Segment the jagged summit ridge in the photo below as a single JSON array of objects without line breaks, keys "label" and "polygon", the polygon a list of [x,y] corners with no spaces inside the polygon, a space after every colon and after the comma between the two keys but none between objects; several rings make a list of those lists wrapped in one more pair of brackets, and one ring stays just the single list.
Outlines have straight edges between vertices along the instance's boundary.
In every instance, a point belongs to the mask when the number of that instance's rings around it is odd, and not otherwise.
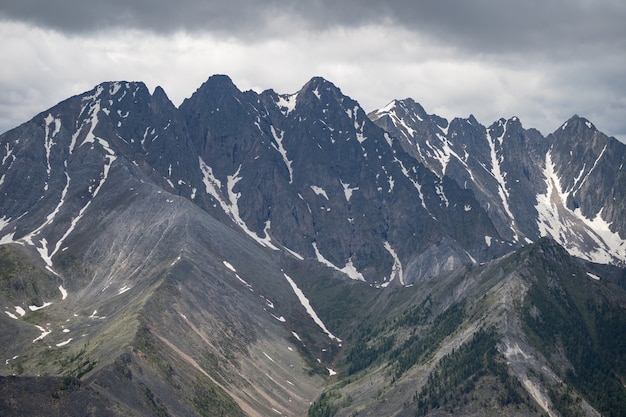
[{"label": "jagged summit ridge", "polygon": [[[545,227],[548,217],[560,210],[544,208],[538,200],[547,192],[546,155],[553,146],[551,139],[566,131],[577,137],[584,131],[597,132],[590,122],[575,116],[545,140],[536,129],[525,130],[517,117],[495,121],[488,129],[472,117],[450,121],[429,113],[412,99],[397,100],[367,116],[355,100],[343,95],[338,87],[321,77],[314,77],[295,94],[281,96],[270,89],[260,94],[240,91],[227,75],[211,76],[178,110],[159,86],[151,96],[143,83],[105,82],[80,97],[79,121],[44,120],[44,130],[54,133],[74,123],[80,128],[71,134],[68,153],[88,142],[103,150],[105,171],[120,154],[154,180],[188,198],[218,218],[230,218],[250,236],[276,249],[283,246],[301,257],[310,257],[341,270],[357,270],[352,276],[361,278],[370,261],[378,265],[369,280],[386,282],[401,265],[413,263],[412,255],[447,241],[461,243],[453,252],[456,262],[476,261],[501,253],[507,245],[523,245],[547,234],[557,237],[558,226]],[[388,221],[394,217],[372,213],[361,198],[384,200],[390,197],[394,208],[404,212],[410,207],[422,210],[427,227],[413,225],[422,235],[410,232],[413,250],[393,249],[388,230],[394,235],[400,225]],[[597,237],[590,237],[577,255],[599,251],[605,255],[587,258],[612,262],[624,259],[616,244],[600,243]],[[450,211],[460,207],[471,217],[479,207],[487,214],[477,213],[482,230],[460,234]],[[603,211],[613,219],[599,226],[615,233],[599,240],[619,239],[617,209],[610,207]],[[593,219],[599,215],[583,203],[587,225],[582,227],[593,235]],[[452,194],[463,200],[463,190],[472,190],[476,201],[451,202]],[[568,194],[564,204],[573,213],[581,203]],[[372,258],[371,247],[365,255],[358,247],[367,241],[379,246]],[[327,240],[331,230],[345,234],[346,238]],[[322,217],[314,213],[313,205],[327,213]],[[369,215],[368,225],[354,222]],[[397,218],[419,220],[408,213]],[[43,149],[49,153],[54,139]],[[580,152],[580,161],[591,152]],[[285,201],[293,202],[291,207],[282,207]],[[145,102],[145,111],[136,106]],[[370,236],[372,226],[379,231]],[[587,179],[580,167],[580,178]],[[19,217],[18,209],[10,218]],[[412,269],[403,268],[404,275]]]},{"label": "jagged summit ridge", "polygon": [[[479,124],[474,118],[453,120],[446,131],[418,105],[409,100],[393,102],[383,109],[370,113],[372,119],[401,140],[405,149],[440,175],[448,175],[465,188],[472,189],[496,225],[501,234],[511,241],[523,244],[536,240],[541,236],[552,236],[577,256],[596,261],[623,264],[625,260],[621,235],[626,235],[622,220],[615,217],[616,207],[623,205],[623,198],[615,198],[613,177],[623,177],[622,164],[624,145],[600,133],[591,122],[576,115],[563,124],[558,130],[544,138],[536,129],[525,129],[518,118],[500,119],[487,128]],[[571,195],[572,191],[578,195],[578,200]]]}]

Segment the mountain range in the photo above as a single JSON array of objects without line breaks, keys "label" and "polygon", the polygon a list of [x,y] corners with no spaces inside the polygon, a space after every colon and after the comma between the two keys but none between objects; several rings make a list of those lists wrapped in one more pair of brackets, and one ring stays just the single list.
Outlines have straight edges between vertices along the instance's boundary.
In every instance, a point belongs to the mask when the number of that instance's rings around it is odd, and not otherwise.
[{"label": "mountain range", "polygon": [[315,76],[296,93],[240,91],[226,75],[211,77],[177,108],[159,86],[151,93],[142,82],[106,82],[85,93],[71,97],[0,136],[0,310],[0,348],[5,360],[0,376],[0,415],[314,416],[515,415],[624,415],[626,411],[626,290],[625,145],[603,134],[588,120],[575,115],[547,137],[513,117],[484,127],[472,116],[450,120],[428,113],[412,99],[397,100],[369,114],[331,82]]}]

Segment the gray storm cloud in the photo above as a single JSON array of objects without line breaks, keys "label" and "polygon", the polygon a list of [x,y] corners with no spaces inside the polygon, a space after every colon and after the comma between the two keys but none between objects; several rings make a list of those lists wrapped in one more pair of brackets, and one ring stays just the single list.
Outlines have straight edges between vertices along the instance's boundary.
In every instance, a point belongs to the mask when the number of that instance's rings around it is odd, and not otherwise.
[{"label": "gray storm cloud", "polygon": [[205,31],[244,37],[272,32],[273,17],[278,14],[290,16],[302,23],[307,30],[322,30],[335,26],[356,26],[375,23],[396,24],[410,30],[427,33],[434,37],[464,45],[484,52],[535,49],[539,50],[560,48],[570,45],[591,45],[598,48],[624,42],[626,10],[626,2],[618,0],[527,0],[522,2],[483,0],[468,1],[458,0],[389,0],[385,1],[375,0],[240,0],[218,1],[184,0],[119,0],[99,1],[59,0],[52,2],[21,0],[0,4],[0,16],[69,33],[85,33],[115,27],[129,27],[161,33],[180,31]]}]

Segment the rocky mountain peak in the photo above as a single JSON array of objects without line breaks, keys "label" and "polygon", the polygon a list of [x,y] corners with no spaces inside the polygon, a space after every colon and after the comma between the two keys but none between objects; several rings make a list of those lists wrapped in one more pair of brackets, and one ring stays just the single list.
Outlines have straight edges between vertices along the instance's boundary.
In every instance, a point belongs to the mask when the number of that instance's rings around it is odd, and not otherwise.
[{"label": "rocky mountain peak", "polygon": [[343,96],[340,89],[336,85],[322,77],[316,76],[310,79],[302,88],[299,93],[306,94],[311,93],[320,98],[323,92],[327,92],[340,97]]},{"label": "rocky mountain peak", "polygon": [[209,77],[196,91],[192,96],[197,94],[212,95],[220,95],[225,96],[233,93],[238,90],[231,78],[227,75],[221,74],[217,74]]},{"label": "rocky mountain peak", "polygon": [[154,90],[152,97],[151,105],[154,106],[156,111],[159,111],[165,109],[171,109],[175,107],[161,86],[157,86]]},{"label": "rocky mountain peak", "polygon": [[569,135],[574,134],[579,134],[585,131],[595,131],[596,129],[594,125],[587,119],[579,116],[575,114],[562,125],[561,124],[560,130],[566,131]]},{"label": "rocky mountain peak", "polygon": [[93,100],[103,100],[103,103],[107,103],[108,100],[121,103],[130,100],[142,99],[151,96],[145,83],[136,81],[108,81],[99,84],[92,90],[81,95],[82,101]]},{"label": "rocky mountain peak", "polygon": [[[400,100],[393,100],[386,106],[380,109],[371,112],[367,115],[371,120],[376,122],[385,117],[397,120],[395,121],[406,120],[412,120],[412,125],[427,124],[435,125],[432,127],[438,127],[441,133],[446,133],[449,125],[448,121],[444,118],[434,114],[428,114],[422,106],[412,98],[407,98]],[[384,122],[380,121],[379,124]]]},{"label": "rocky mountain peak", "polygon": [[201,113],[213,114],[220,111],[226,112],[235,111],[242,105],[241,99],[244,94],[237,88],[229,77],[225,75],[213,75],[206,81],[188,98],[184,100],[180,107],[182,113],[190,115],[192,114],[197,116]]},{"label": "rocky mountain peak", "polygon": [[519,136],[524,130],[521,122],[519,118],[514,116],[508,119],[501,118],[495,122],[488,128],[489,134],[492,138],[497,138],[499,144],[508,137],[515,136]]},{"label": "rocky mountain peak", "polygon": [[305,113],[312,112],[316,117],[328,119],[345,114],[352,120],[359,119],[361,122],[367,118],[365,112],[360,106],[358,102],[347,96],[336,86],[331,82],[319,77],[314,77],[302,88],[298,94],[298,103],[302,106]]}]

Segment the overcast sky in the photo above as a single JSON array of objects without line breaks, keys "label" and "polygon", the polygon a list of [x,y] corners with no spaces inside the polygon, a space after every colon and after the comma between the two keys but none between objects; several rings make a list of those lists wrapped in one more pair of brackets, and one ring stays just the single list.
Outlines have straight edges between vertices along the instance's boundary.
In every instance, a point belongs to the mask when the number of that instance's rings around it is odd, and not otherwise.
[{"label": "overcast sky", "polygon": [[324,76],[369,111],[385,106],[391,99],[411,97],[423,105],[427,112],[449,118],[473,115],[485,126],[502,117],[518,116],[526,128],[536,127],[546,136],[574,114],[588,118],[601,130],[626,142],[626,0],[387,0],[175,0],[54,0],[1,0],[0,9],[0,133],[13,128],[68,97],[89,90],[104,80],[144,81],[151,90],[160,84],[177,106],[213,74],[228,74],[240,89],[260,91],[271,88],[280,93],[295,93],[313,76]]}]

